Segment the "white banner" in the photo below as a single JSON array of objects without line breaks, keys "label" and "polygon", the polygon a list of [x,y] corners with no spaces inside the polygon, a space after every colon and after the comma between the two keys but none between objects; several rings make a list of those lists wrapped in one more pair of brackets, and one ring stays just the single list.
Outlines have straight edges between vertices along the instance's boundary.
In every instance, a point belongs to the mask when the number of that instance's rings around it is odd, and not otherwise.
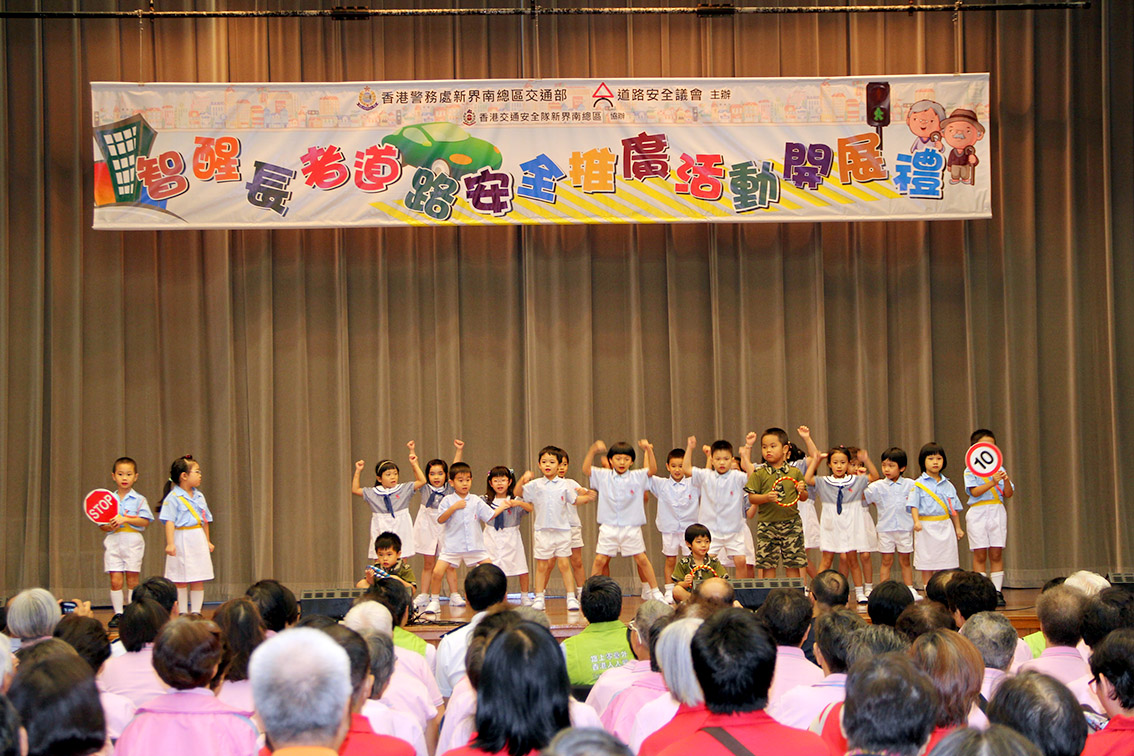
[{"label": "white banner", "polygon": [[987,74],[791,79],[475,80],[353,83],[171,84],[93,83],[95,229],[352,227],[358,226],[955,219],[991,217],[989,78]]}]

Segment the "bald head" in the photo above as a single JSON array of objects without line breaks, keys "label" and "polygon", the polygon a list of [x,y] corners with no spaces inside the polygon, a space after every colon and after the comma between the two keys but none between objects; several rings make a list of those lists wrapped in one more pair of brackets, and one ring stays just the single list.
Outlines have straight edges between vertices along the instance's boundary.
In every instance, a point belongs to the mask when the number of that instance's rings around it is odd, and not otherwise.
[{"label": "bald head", "polygon": [[731,584],[723,578],[714,577],[704,580],[696,589],[695,594],[700,601],[710,605],[721,608],[730,607],[735,599],[735,592]]}]

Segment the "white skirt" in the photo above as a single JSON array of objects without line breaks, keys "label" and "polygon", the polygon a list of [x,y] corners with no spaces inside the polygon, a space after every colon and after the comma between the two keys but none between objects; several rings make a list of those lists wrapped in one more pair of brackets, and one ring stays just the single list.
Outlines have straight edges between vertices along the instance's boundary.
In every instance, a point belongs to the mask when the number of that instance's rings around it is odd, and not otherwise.
[{"label": "white skirt", "polygon": [[402,542],[401,551],[402,558],[407,559],[416,555],[413,524],[408,509],[398,511],[393,518],[388,513],[372,513],[370,528],[370,537],[368,547],[368,558],[377,559],[374,543],[375,539],[383,532],[392,532],[399,536]]},{"label": "white skirt", "polygon": [[859,506],[861,522],[857,532],[859,539],[857,551],[862,552],[874,552],[878,550],[878,541],[875,523],[871,515],[868,507]]},{"label": "white skirt", "polygon": [[492,563],[501,569],[507,577],[528,574],[528,564],[519,527],[510,527],[496,530],[490,522],[483,530],[485,548]]},{"label": "white skirt", "polygon": [[914,533],[914,548],[913,567],[919,570],[934,571],[959,567],[959,557],[958,544],[952,521],[948,519],[939,521],[921,521],[922,530]]},{"label": "white skirt", "polygon": [[798,502],[797,506],[802,522],[804,537],[804,549],[815,549],[820,548],[820,526],[819,519],[812,500],[808,499],[807,501]]},{"label": "white skirt", "polygon": [[190,530],[175,530],[174,543],[176,556],[166,556],[165,577],[175,583],[186,583],[210,580],[214,579],[214,572],[206,536],[203,529],[198,527]]},{"label": "white skirt", "polygon": [[832,553],[845,553],[859,550],[861,544],[868,541],[863,515],[864,509],[860,503],[854,502],[843,506],[841,515],[837,513],[837,505],[833,503],[823,502],[820,524],[820,547],[822,551]]},{"label": "white skirt", "polygon": [[413,525],[413,545],[416,552],[426,556],[437,556],[440,552],[444,526],[436,521],[441,510],[437,508],[430,509],[422,505],[419,510]]}]

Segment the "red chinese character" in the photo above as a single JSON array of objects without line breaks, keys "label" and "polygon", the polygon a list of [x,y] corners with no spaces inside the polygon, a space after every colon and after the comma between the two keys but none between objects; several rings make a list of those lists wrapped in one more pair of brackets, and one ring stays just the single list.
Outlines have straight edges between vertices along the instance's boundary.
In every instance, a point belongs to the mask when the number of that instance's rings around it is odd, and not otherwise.
[{"label": "red chinese character", "polygon": [[675,183],[675,193],[680,194],[690,194],[699,199],[711,201],[719,200],[723,193],[723,181],[725,173],[722,154],[698,154],[694,158],[684,152],[681,156],[682,164],[675,170],[680,183]]},{"label": "red chinese character", "polygon": [[315,146],[310,147],[302,157],[302,171],[307,185],[325,190],[332,190],[343,186],[348,180],[350,176],[349,170],[343,163],[344,157],[340,149],[333,144],[326,148]]},{"label": "red chinese character", "polygon": [[229,136],[216,139],[209,137],[195,137],[196,147],[193,158],[193,173],[199,179],[207,181],[214,179],[218,182],[237,181],[241,179],[239,157],[241,150],[241,144],[237,138]]},{"label": "red chinese character", "polygon": [[849,184],[853,181],[866,182],[888,178],[888,171],[879,147],[880,141],[878,134],[873,132],[867,132],[850,138],[839,138],[838,143],[840,177],[842,184]]},{"label": "red chinese character", "polygon": [[157,158],[139,157],[136,165],[138,178],[142,181],[151,199],[158,201],[169,199],[185,193],[189,187],[188,179],[182,175],[185,167],[182,155],[174,150],[163,153]]},{"label": "red chinese character", "polygon": [[399,151],[392,144],[371,145],[364,151],[356,151],[354,182],[357,188],[365,192],[381,192],[400,178],[402,169]]},{"label": "red chinese character", "polygon": [[624,151],[623,162],[624,178],[642,180],[651,177],[668,178],[669,173],[667,137],[663,134],[649,135],[641,131],[638,136],[622,140]]}]

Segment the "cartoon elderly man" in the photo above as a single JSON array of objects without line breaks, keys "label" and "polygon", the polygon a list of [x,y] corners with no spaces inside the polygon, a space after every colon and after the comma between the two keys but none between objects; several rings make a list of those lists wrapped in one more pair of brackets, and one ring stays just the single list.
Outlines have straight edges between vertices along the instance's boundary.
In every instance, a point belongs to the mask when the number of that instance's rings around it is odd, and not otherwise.
[{"label": "cartoon elderly man", "polygon": [[941,139],[941,123],[945,118],[945,111],[942,105],[931,100],[922,99],[912,105],[907,115],[906,122],[909,129],[916,137],[910,149],[911,154],[926,149],[935,149],[941,152],[944,148]]},{"label": "cartoon elderly man", "polygon": [[964,183],[970,185],[974,184],[975,174],[975,167],[979,162],[975,154],[975,144],[982,139],[985,133],[985,127],[978,122],[974,111],[966,109],[956,109],[941,124],[942,137],[951,148],[946,159],[946,165],[950,173],[950,184]]}]

